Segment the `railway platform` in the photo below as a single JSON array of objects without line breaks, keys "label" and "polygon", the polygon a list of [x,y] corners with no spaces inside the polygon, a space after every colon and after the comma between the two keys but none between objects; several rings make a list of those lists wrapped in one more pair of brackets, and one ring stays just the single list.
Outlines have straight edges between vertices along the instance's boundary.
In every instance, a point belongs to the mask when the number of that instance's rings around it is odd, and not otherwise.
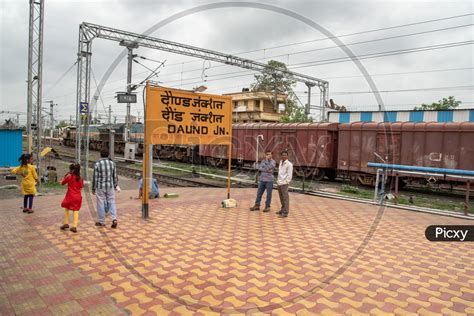
[{"label": "railway platform", "polygon": [[135,199],[136,190],[125,190],[117,195],[118,229],[110,228],[110,217],[106,218],[107,227],[95,227],[95,201],[92,195],[85,196],[79,219],[78,233],[59,230],[63,214],[60,205],[63,195],[40,196],[35,199],[35,214],[22,214],[19,199],[4,199],[0,206],[0,315],[168,315],[256,314],[289,315],[347,314],[474,314],[474,242],[428,242],[424,234],[426,227],[433,224],[472,225],[472,221],[388,208],[381,210],[376,206],[339,200],[290,193],[290,213],[288,218],[279,218],[275,213],[280,207],[276,193],[271,213],[249,212],[256,195],[256,189],[232,189],[232,195],[238,202],[238,208],[222,209],[219,204],[226,196],[226,190],[217,188],[167,188],[161,193],[178,192],[179,198],[151,200],[149,220],[141,220],[140,201]]}]

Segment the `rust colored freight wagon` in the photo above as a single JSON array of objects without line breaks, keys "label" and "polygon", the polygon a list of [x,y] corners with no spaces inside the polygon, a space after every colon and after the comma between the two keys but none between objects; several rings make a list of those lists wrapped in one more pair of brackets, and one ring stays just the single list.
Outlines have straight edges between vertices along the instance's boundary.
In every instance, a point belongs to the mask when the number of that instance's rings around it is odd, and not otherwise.
[{"label": "rust colored freight wagon", "polygon": [[[232,157],[233,163],[246,166],[253,166],[255,162],[263,159],[265,150],[272,150],[274,159],[278,162],[280,158],[280,151],[287,150],[289,154],[289,160],[293,162],[295,173],[301,176],[322,178],[325,174],[331,178],[335,176],[337,157],[337,123],[245,123],[233,125],[233,144]],[[203,145],[200,149],[200,155],[208,163],[212,165],[224,165],[227,161],[227,146]]]},{"label": "rust colored freight wagon", "polygon": [[[474,123],[467,122],[457,123],[416,123],[410,122],[398,123],[372,123],[357,122],[346,124],[339,124],[339,130],[338,159],[337,166],[339,174],[350,178],[352,182],[370,185],[374,185],[375,175],[375,169],[366,167],[368,162],[373,162],[428,167],[474,170]],[[420,178],[420,176],[413,175],[412,177],[405,177],[405,181],[415,178]]]}]

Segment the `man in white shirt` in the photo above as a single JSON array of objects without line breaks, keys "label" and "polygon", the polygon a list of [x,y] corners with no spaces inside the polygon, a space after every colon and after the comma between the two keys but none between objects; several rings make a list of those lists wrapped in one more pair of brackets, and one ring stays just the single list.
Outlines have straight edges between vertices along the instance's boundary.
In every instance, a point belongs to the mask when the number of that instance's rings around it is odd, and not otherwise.
[{"label": "man in white shirt", "polygon": [[288,152],[284,150],[281,154],[281,160],[279,164],[279,169],[277,182],[279,195],[281,204],[281,210],[277,213],[281,219],[288,216],[289,208],[289,196],[288,191],[289,183],[291,182],[293,173],[293,165],[288,159]]}]

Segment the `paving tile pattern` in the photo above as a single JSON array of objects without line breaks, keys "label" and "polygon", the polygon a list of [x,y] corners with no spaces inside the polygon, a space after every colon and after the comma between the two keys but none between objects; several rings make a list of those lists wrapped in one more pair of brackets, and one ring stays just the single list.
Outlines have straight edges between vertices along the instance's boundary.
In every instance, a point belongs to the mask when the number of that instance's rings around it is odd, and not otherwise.
[{"label": "paving tile pattern", "polygon": [[141,220],[139,201],[128,198],[137,192],[123,191],[118,197],[119,229],[95,228],[92,205],[86,201],[80,215],[78,234],[58,230],[62,217],[59,197],[38,198],[35,202],[40,210],[30,215],[23,215],[16,204],[20,201],[7,200],[1,207],[0,279],[2,286],[0,296],[0,314],[45,312],[51,314],[117,314],[121,312],[134,315],[235,314],[313,315],[318,314],[474,314],[474,243],[430,243],[423,238],[426,226],[434,224],[473,224],[462,220],[390,209],[386,209],[372,239],[364,242],[378,211],[378,207],[348,202],[291,194],[290,217],[281,220],[274,213],[279,207],[278,198],[274,201],[272,213],[248,212],[255,196],[255,189],[234,189],[232,195],[240,202],[237,209],[221,209],[218,204],[227,195],[223,189],[180,188],[171,190],[180,194],[180,198],[151,201],[150,220]]},{"label": "paving tile pattern", "polygon": [[[81,271],[77,265],[72,264],[72,260],[47,239],[53,231],[59,231],[60,221],[59,216],[61,210],[52,208],[50,203],[44,198],[37,198],[39,206],[34,214],[24,214],[19,207],[19,201],[12,200],[2,201],[0,208],[0,315],[89,315],[98,313],[91,313],[91,308],[109,311],[112,315],[125,315],[124,311],[120,310],[98,284],[89,276]],[[59,242],[70,242],[74,236],[63,234],[55,235]],[[60,200],[56,197],[53,206]]]}]

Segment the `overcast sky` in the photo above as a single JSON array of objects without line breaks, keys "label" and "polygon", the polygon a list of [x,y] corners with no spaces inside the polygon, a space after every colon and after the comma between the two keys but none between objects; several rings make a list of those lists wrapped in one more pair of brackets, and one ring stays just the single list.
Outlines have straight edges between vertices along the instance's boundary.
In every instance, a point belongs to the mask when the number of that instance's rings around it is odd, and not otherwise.
[{"label": "overcast sky", "polygon": [[[348,46],[357,56],[378,53],[456,43],[460,46],[422,51],[361,60],[380,90],[387,110],[414,108],[417,104],[434,102],[441,98],[452,95],[463,102],[464,107],[474,107],[474,58],[473,43],[474,5],[472,0],[444,1],[315,1],[282,0],[259,2],[277,6],[307,17],[339,37],[346,45],[363,41],[372,41]],[[281,14],[252,8],[221,8],[192,14],[175,21],[155,31],[151,36],[237,55],[264,62],[272,58],[286,63],[294,71],[327,80],[330,84],[330,98],[352,110],[375,110],[377,103],[366,82],[352,62],[323,62],[327,60],[345,57],[343,51],[319,32],[299,21]],[[178,12],[217,1],[165,0],[103,0],[99,1],[45,0],[43,79],[43,100],[53,100],[57,105],[54,115],[59,119],[67,119],[75,113],[76,83],[76,67],[72,67],[76,60],[79,23],[87,22],[139,33]],[[28,26],[29,0],[0,0],[0,24],[1,30],[0,63],[0,110],[26,112],[27,90]],[[188,89],[205,84],[209,93],[219,94],[239,91],[253,83],[253,72],[242,69],[140,47],[134,53],[158,61],[166,61],[155,80],[166,86]],[[125,91],[127,62],[124,58],[105,85],[98,102],[98,113],[104,116],[109,103],[118,121],[124,120],[125,105],[116,103],[114,98],[116,91]],[[118,43],[96,38],[93,43],[92,71],[98,83],[110,64],[123,49]],[[146,67],[154,69],[159,63],[150,60],[138,59],[144,66],[133,63],[133,81],[138,83],[151,73]],[[294,88],[302,102],[306,102],[305,86],[299,84]],[[132,114],[137,115],[142,106],[141,101],[132,107]],[[408,35],[393,39],[377,40],[401,35]],[[91,94],[95,93],[95,84],[93,80]],[[370,31],[389,27],[394,27],[388,30]],[[6,114],[0,114],[1,119],[8,118]],[[314,61],[325,65],[311,65]],[[426,91],[433,88],[442,88],[435,91]],[[313,96],[316,105],[319,96]],[[439,21],[421,23],[434,19]],[[21,122],[27,118],[22,114]],[[365,32],[358,35],[347,34]],[[54,85],[63,76],[63,80]]]}]

